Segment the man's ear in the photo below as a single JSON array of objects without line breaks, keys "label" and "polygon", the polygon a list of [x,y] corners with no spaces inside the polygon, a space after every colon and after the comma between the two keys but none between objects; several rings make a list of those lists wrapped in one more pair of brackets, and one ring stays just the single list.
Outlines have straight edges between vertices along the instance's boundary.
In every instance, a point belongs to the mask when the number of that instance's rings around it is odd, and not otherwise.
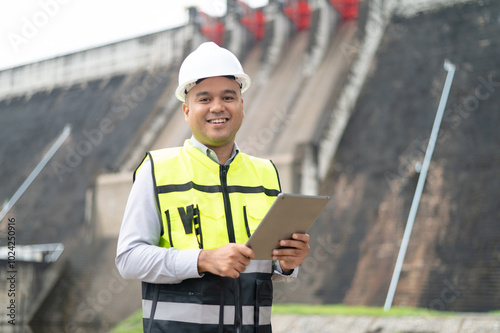
[{"label": "man's ear", "polygon": [[185,121],[186,119],[186,122],[189,117],[189,107],[187,103],[183,103],[182,108],[185,115]]}]

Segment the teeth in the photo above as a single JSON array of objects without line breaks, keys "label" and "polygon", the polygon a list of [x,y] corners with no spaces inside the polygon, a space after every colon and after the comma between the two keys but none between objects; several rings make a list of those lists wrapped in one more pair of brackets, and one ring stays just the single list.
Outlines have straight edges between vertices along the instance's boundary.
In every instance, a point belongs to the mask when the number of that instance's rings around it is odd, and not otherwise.
[{"label": "teeth", "polygon": [[226,121],[226,119],[217,119],[209,121],[214,124],[216,124],[225,123]]}]

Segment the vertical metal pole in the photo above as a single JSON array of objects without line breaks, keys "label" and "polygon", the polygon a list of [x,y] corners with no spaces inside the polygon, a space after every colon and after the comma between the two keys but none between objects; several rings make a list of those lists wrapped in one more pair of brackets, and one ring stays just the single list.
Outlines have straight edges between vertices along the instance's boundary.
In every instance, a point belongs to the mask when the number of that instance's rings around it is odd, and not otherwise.
[{"label": "vertical metal pole", "polygon": [[385,312],[386,311],[390,310],[401,271],[415,219],[425,182],[430,163],[435,146],[448,97],[455,71],[455,66],[447,60],[444,61],[444,69],[448,72],[439,104],[428,145],[426,151],[420,175],[418,181],[411,207],[401,244],[393,274],[384,307]]},{"label": "vertical metal pole", "polygon": [[37,176],[61,146],[64,142],[71,132],[71,127],[68,123],[64,128],[62,132],[56,141],[38,164],[15,193],[2,209],[0,212],[0,222],[4,218],[17,201],[31,184]]}]

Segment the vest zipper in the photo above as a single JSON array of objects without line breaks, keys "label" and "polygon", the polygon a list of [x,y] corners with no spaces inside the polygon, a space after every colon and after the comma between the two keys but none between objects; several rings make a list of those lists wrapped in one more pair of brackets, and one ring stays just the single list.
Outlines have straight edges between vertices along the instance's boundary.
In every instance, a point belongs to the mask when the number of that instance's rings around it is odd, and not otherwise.
[{"label": "vest zipper", "polygon": [[[229,165],[220,165],[220,178],[222,187],[222,191],[224,203],[224,207],[226,216],[226,221],[229,240],[232,244],[236,242],[235,237],[234,228],[229,197],[227,185],[227,176]],[[237,333],[240,333],[242,328],[242,308],[240,296],[240,278],[234,279],[235,287],[235,319],[234,323]]]},{"label": "vest zipper", "polygon": [[223,199],[226,218],[227,229],[229,241],[231,243],[236,243],[234,229],[229,196],[227,185],[227,176],[229,165],[220,165],[220,180],[221,182]]}]

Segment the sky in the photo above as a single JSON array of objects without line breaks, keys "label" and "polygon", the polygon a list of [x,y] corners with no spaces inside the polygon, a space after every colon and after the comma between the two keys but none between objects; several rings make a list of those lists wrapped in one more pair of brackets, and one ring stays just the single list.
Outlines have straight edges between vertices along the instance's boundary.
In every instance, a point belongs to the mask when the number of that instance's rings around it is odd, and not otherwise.
[{"label": "sky", "polygon": [[[226,0],[24,0],[20,1],[10,0],[0,1],[0,70],[17,66],[125,39],[167,29],[185,24],[188,18],[186,8],[194,5],[210,15],[219,16],[225,14]],[[244,0],[253,7],[265,5],[268,0]]]}]

